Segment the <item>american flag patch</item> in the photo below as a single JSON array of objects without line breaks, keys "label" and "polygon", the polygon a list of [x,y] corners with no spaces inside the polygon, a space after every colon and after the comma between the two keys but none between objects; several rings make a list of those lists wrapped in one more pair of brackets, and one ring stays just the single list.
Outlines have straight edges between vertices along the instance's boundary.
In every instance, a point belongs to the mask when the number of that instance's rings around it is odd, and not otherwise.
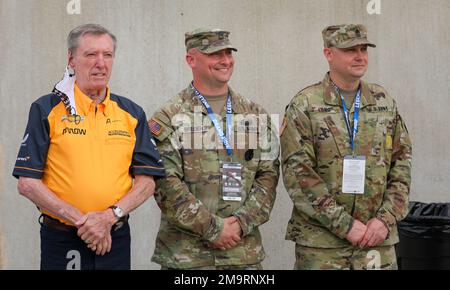
[{"label": "american flag patch", "polygon": [[157,136],[161,133],[162,129],[161,125],[155,120],[153,119],[151,119],[149,123],[149,126],[151,131],[153,135]]}]

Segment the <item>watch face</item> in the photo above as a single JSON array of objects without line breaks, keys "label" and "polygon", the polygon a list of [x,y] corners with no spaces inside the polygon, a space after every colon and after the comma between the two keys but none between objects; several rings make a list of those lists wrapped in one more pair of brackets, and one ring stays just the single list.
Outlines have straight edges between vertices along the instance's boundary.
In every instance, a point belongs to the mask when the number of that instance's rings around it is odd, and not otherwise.
[{"label": "watch face", "polygon": [[123,216],[123,212],[121,208],[117,207],[115,207],[114,210],[115,215],[119,218],[121,218]]}]

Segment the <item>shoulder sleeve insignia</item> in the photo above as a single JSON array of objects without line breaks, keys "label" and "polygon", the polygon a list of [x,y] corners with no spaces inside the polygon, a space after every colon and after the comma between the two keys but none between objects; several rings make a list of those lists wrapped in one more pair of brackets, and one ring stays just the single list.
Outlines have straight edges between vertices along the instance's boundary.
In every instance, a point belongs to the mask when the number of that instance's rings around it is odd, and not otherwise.
[{"label": "shoulder sleeve insignia", "polygon": [[149,121],[149,126],[152,134],[156,136],[157,136],[161,133],[163,129],[161,125],[153,118]]}]

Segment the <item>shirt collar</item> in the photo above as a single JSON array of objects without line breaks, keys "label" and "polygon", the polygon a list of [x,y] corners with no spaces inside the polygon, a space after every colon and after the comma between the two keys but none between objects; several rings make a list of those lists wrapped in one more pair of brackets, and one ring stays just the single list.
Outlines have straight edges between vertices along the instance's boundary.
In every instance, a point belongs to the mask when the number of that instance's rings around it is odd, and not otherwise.
[{"label": "shirt collar", "polygon": [[[191,98],[190,106],[191,112],[194,112],[194,108],[197,106],[200,106],[203,114],[207,115],[208,113],[206,109],[196,95],[191,85],[189,85],[187,89],[187,98]],[[231,96],[232,105],[232,109],[233,113],[238,114],[245,113],[245,109],[239,100],[239,98],[232,88],[229,87],[229,91]],[[226,102],[225,105],[226,107]]]},{"label": "shirt collar", "polygon": [[[341,98],[334,88],[328,72],[327,72],[322,82],[324,89],[324,102],[329,105],[336,106],[341,106]],[[369,88],[367,83],[360,79],[361,89],[361,108],[364,108],[365,106],[374,105],[376,104],[374,97]],[[353,106],[352,109],[353,111]]]},{"label": "shirt collar", "polygon": [[[74,91],[74,93],[77,110],[78,114],[86,116],[90,111],[94,111],[96,106],[95,102],[89,97],[81,91],[81,90],[75,82]],[[106,114],[111,101],[110,100],[110,91],[109,87],[107,87],[106,94],[106,96],[102,103],[98,104],[97,107],[99,110]]]}]

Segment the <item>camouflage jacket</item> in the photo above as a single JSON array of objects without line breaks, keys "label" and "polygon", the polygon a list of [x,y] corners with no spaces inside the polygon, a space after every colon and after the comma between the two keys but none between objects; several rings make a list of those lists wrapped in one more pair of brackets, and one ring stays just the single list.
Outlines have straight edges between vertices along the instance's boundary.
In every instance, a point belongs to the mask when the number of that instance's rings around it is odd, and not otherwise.
[{"label": "camouflage jacket", "polygon": [[[390,231],[388,237],[382,245],[391,245],[398,242],[396,223],[407,215],[408,209],[408,199],[411,177],[411,163],[412,145],[405,125],[397,110],[396,103],[381,86],[361,82],[361,103],[358,131],[355,142],[355,155],[366,155],[365,190],[361,196],[341,192],[342,180],[343,157],[352,154],[349,137],[342,109],[340,96],[335,92],[327,73],[323,81],[299,92],[287,107],[281,137],[283,179],[286,188],[294,204],[293,213],[288,225],[286,238],[304,246],[330,248],[344,247],[350,245],[345,238],[355,218],[365,223],[372,218],[376,217],[383,221]],[[354,105],[350,112],[350,120],[353,120]]]},{"label": "camouflage jacket", "polygon": [[[208,266],[235,265],[253,264],[262,261],[265,256],[258,226],[267,221],[274,203],[279,175],[279,143],[276,130],[272,130],[269,122],[256,122],[251,118],[243,117],[249,115],[267,114],[261,107],[230,90],[231,94],[235,137],[232,157],[234,162],[239,162],[243,165],[242,174],[242,201],[224,201],[221,196],[220,173],[220,165],[228,156],[219,138],[215,139],[217,135],[206,110],[195,95],[190,86],[173,98],[161,109],[157,111],[149,122],[166,169],[166,178],[157,180],[157,188],[155,198],[162,212],[160,228],[157,236],[153,261],[169,268],[188,268]],[[224,251],[211,248],[207,243],[217,240],[223,228],[223,219],[230,216],[237,216],[243,232],[242,240],[232,249]],[[255,140],[264,135],[271,136],[272,141],[269,147],[253,146]],[[218,118],[225,120],[225,108]],[[264,125],[263,130],[258,130],[258,125]],[[268,149],[273,154],[266,154]],[[221,128],[225,130],[224,121]]]}]

